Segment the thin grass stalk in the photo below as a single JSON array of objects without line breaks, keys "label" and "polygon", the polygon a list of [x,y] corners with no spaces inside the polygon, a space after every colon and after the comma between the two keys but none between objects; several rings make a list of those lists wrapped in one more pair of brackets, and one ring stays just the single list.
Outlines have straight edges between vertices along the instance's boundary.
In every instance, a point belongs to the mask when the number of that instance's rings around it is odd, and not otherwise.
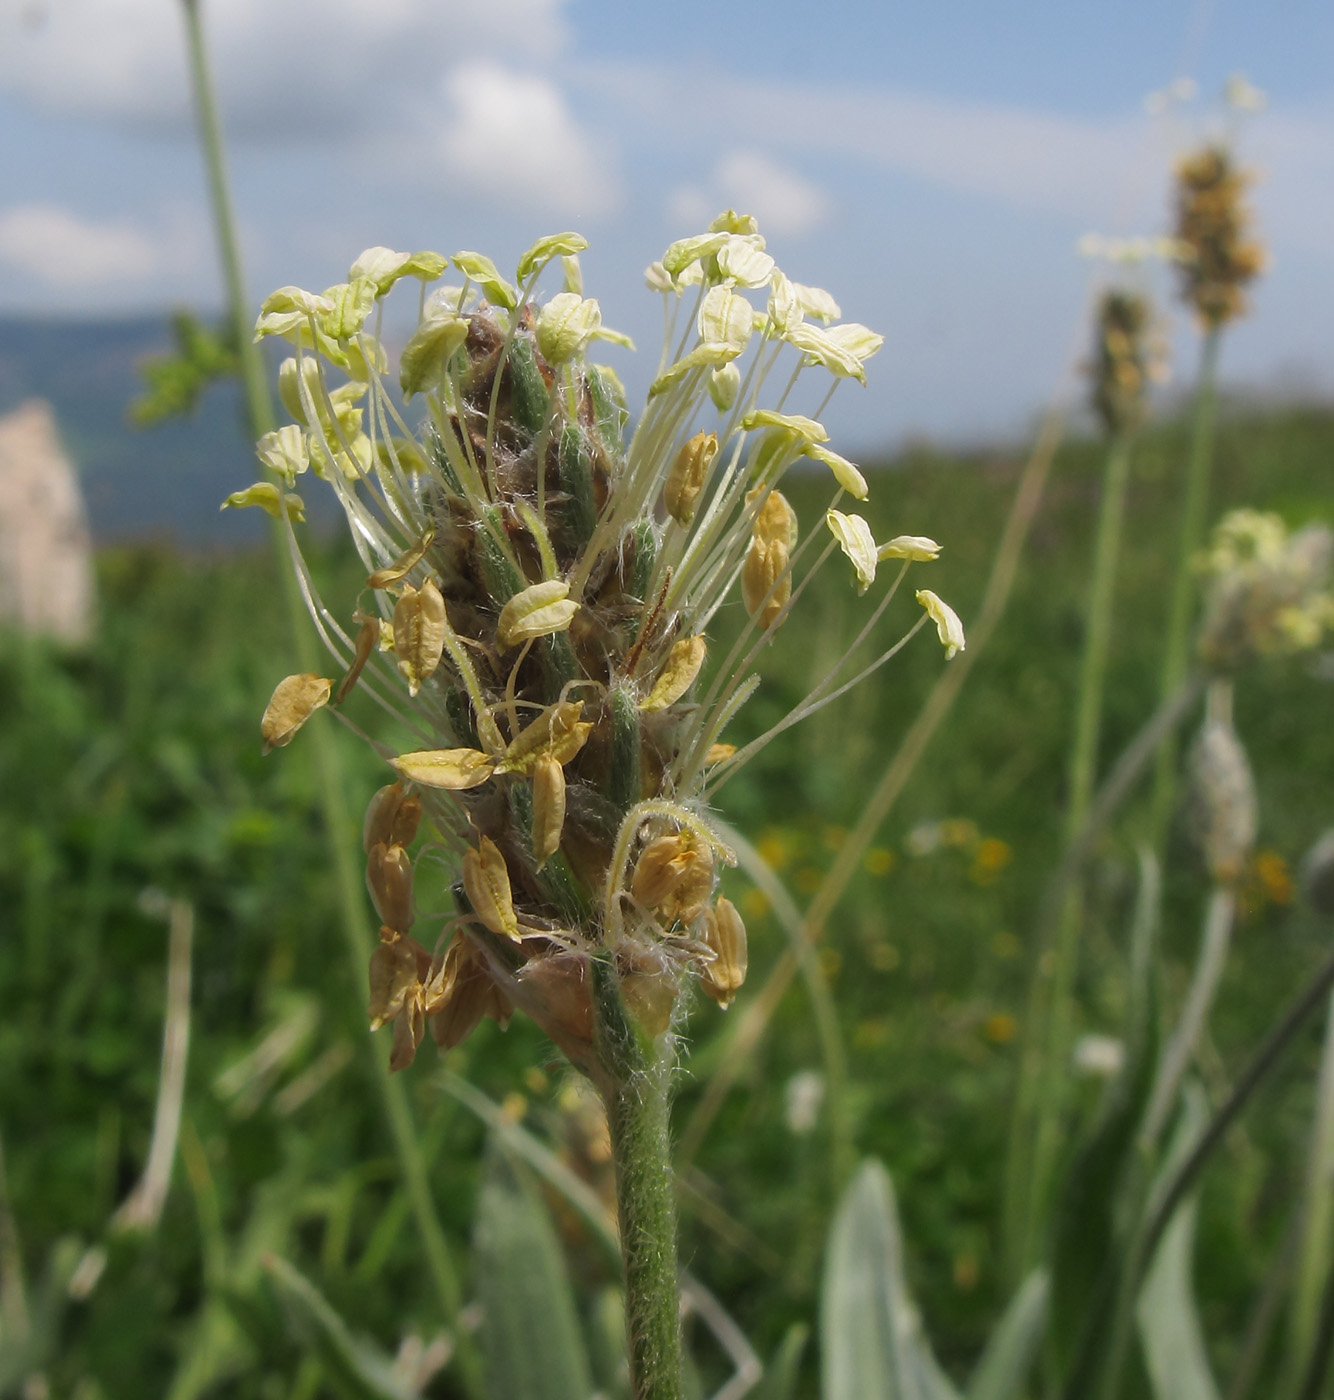
[{"label": "thin grass stalk", "polygon": [[1210,1013],[1226,962],[1236,910],[1236,896],[1231,889],[1216,885],[1209,899],[1199,954],[1177,1027],[1167,1046],[1145,1117],[1143,1139],[1150,1148],[1159,1140],[1177,1103],[1178,1092]]},{"label": "thin grass stalk", "polygon": [[1262,1289],[1248,1319],[1226,1394],[1225,1400],[1247,1400],[1261,1374],[1272,1334],[1278,1322],[1296,1258],[1303,1221],[1300,1202],[1291,1211],[1281,1245],[1267,1273]]},{"label": "thin grass stalk", "polygon": [[154,1230],[158,1224],[168,1195],[178,1144],[184,1096],[190,1036],[190,1004],[194,923],[194,907],[185,900],[173,899],[168,906],[168,950],[163,1047],[160,1076],[148,1157],[142,1175],[111,1221],[111,1230]]},{"label": "thin grass stalk", "polygon": [[[1026,1055],[1022,1072],[1037,1076],[1037,1085],[1020,1087],[1018,1102],[1036,1101],[1029,1156],[1027,1131],[1011,1135],[1022,1160],[1011,1163],[1008,1178],[1016,1187],[1007,1193],[1006,1231],[1012,1277],[1024,1278],[1036,1260],[1038,1227],[1059,1147],[1060,1121],[1066,1098],[1073,1027],[1073,998],[1085,906],[1081,884],[1075,882],[1063,902],[1050,965],[1038,958],[1033,977],[1049,983],[1049,992],[1040,1001],[1046,1013],[1030,1020],[1027,1034],[1044,1047],[1042,1058]],[[1085,619],[1085,638],[1077,697],[1076,716],[1067,768],[1066,843],[1072,843],[1083,829],[1094,790],[1112,620],[1112,609],[1122,533],[1133,440],[1129,431],[1118,433],[1109,444],[1098,512],[1094,559]]]},{"label": "thin grass stalk", "polygon": [[1327,1282],[1321,1303],[1319,1322],[1315,1342],[1297,1400],[1320,1400],[1334,1355],[1334,1277]]},{"label": "thin grass stalk", "polygon": [[[1217,375],[1222,331],[1218,325],[1207,331],[1202,344],[1199,382],[1195,399],[1184,503],[1161,672],[1160,697],[1164,700],[1180,689],[1188,670],[1192,614],[1196,595],[1194,560],[1204,540],[1216,434]],[[1174,734],[1165,737],[1157,757],[1151,811],[1150,838],[1161,857],[1177,800],[1178,741]]]},{"label": "thin grass stalk", "polygon": [[[201,143],[208,172],[215,229],[231,321],[234,327],[248,418],[254,438],[272,430],[275,421],[261,354],[251,335],[254,312],[246,292],[225,158],[225,150],[198,0],[181,0],[186,27],[191,79]],[[454,1326],[463,1303],[460,1279],[433,1201],[409,1101],[401,1083],[391,1077],[383,1055],[376,1052],[367,1037],[367,1051],[373,1064],[404,1186],[418,1229],[434,1289],[447,1321]],[[356,829],[345,795],[341,761],[333,734],[318,727],[311,735],[321,811],[333,860],[339,921],[356,986],[363,984],[369,948],[359,858],[351,843]],[[286,526],[281,519],[273,521],[272,534],[289,626],[302,668],[313,672],[318,668],[317,651],[305,625],[307,613],[296,574],[287,566]],[[456,1328],[456,1355],[468,1394],[481,1395],[480,1366],[468,1337]]]},{"label": "thin grass stalk", "polygon": [[1322,1298],[1329,1284],[1334,1246],[1331,1229],[1334,1224],[1334,998],[1328,1010],[1327,1026],[1317,1085],[1315,1111],[1302,1200],[1299,1208],[1301,1220],[1284,1379],[1279,1391],[1280,1395],[1295,1395],[1303,1368],[1315,1352]]},{"label": "thin grass stalk", "polygon": [[738,831],[720,822],[719,831],[737,852],[739,866],[763,894],[788,937],[790,951],[798,958],[820,1045],[826,1084],[825,1100],[829,1133],[831,1175],[835,1198],[857,1165],[846,1101],[847,1061],[833,997],[813,945],[804,936],[801,912],[779,877],[764,861],[757,850]]},{"label": "thin grass stalk", "polygon": [[[1152,715],[1117,760],[1092,801],[1083,826],[1070,843],[1050,882],[1038,917],[1034,946],[1045,946],[1086,863],[1115,813],[1132,793],[1166,734],[1175,731],[1202,691],[1205,681],[1198,675],[1192,677]],[[1028,1062],[1021,1066],[1008,1146],[1004,1209],[1006,1257],[1011,1267],[1017,1267],[1027,1245],[1014,1224],[1024,1219],[1031,1157],[1028,1151],[1029,1126],[1037,1109],[1033,1099],[1041,1082],[1040,1039],[1026,1043]],[[1044,977],[1033,978],[1027,1020],[1040,1025],[1050,984]]]},{"label": "thin grass stalk", "polygon": [[[1049,411],[1019,480],[985,590],[977,621],[968,628],[968,649],[954,657],[935,682],[918,715],[903,738],[810,903],[802,925],[802,937],[810,944],[819,942],[829,918],[859,868],[864,853],[907,784],[1005,612],[1026,540],[1042,499],[1054,456],[1064,435],[1065,417],[1063,404]],[[677,1158],[680,1172],[694,1159],[714,1119],[759,1043],[801,962],[790,949],[778,960],[757,997],[746,1005],[723,1057],[682,1133]]]}]

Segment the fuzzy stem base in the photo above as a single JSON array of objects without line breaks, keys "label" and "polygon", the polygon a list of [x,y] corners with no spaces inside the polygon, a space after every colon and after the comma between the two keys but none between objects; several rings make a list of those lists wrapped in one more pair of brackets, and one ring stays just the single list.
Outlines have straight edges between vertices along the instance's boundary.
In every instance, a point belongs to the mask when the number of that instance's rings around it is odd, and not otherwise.
[{"label": "fuzzy stem base", "polygon": [[613,969],[603,962],[595,970],[596,1041],[605,1078],[602,1089],[607,1112],[616,1178],[619,1223],[624,1271],[625,1307],[633,1400],[682,1400],[682,1347],[677,1268],[675,1197],[669,1130],[669,1090],[673,1053],[668,1035],[650,1043],[637,1030],[622,1001]]}]

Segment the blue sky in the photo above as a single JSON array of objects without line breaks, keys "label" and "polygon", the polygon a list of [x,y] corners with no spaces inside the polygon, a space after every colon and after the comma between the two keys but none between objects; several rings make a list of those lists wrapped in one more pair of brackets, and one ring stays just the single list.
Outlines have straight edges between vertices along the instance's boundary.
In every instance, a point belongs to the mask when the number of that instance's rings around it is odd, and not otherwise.
[{"label": "blue sky", "polygon": [[[1240,154],[1263,172],[1253,200],[1275,262],[1225,351],[1225,376],[1265,391],[1332,391],[1334,372],[1334,9],[1322,0],[1129,0],[1093,5],[1064,0],[895,0],[650,5],[593,0],[201,0],[213,42],[251,285],[256,295],[287,281],[322,289],[368,244],[489,251],[504,267],[539,233],[573,226],[590,238],[585,289],[642,348],[617,364],[632,390],[645,384],[656,352],[657,303],[641,284],[644,264],[730,203],[758,214],[780,264],[796,279],[829,287],[846,313],[887,335],[866,389],[840,391],[829,426],[854,450],[890,446],[911,434],[958,442],[1019,431],[1082,355],[1093,268],[1074,252],[1080,234],[1163,231],[1171,157],[1218,128],[1221,83],[1240,69],[1269,94],[1269,108],[1241,125]],[[0,0],[0,313],[100,314],[219,302],[206,200],[189,113],[178,0]],[[1155,119],[1145,114],[1145,95],[1184,75],[1197,80],[1202,97]],[[1170,280],[1149,274],[1166,302],[1182,382],[1189,382],[1194,334],[1169,299]]]}]

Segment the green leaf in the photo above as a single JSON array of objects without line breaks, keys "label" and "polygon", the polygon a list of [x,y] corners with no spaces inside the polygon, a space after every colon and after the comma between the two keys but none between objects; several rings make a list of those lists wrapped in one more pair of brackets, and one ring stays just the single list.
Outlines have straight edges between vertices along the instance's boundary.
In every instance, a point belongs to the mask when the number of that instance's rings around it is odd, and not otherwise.
[{"label": "green leaf", "polygon": [[809,1337],[809,1330],[805,1324],[795,1322],[787,1330],[769,1362],[765,1367],[762,1379],[754,1394],[754,1400],[794,1400],[801,1362]]},{"label": "green leaf", "polygon": [[32,1304],[26,1328],[22,1335],[0,1333],[0,1394],[7,1394],[29,1375],[43,1370],[60,1355],[61,1330],[69,1296],[69,1285],[84,1251],[80,1242],[70,1236],[56,1241],[48,1257],[42,1280]]},{"label": "green leaf", "polygon": [[1049,1281],[1045,1270],[1037,1269],[1032,1272],[1016,1293],[992,1334],[970,1380],[965,1400],[1012,1400],[1021,1395],[1043,1336],[1049,1305]]},{"label": "green leaf", "polygon": [[138,367],[146,391],[129,406],[128,416],[133,426],[141,428],[153,426],[175,417],[189,417],[195,410],[201,397],[212,384],[237,375],[239,366],[234,333],[226,325],[214,332],[188,312],[179,311],[172,318],[172,334],[177,346],[175,352],[149,358]]},{"label": "green leaf", "polygon": [[266,1271],[292,1323],[293,1329],[317,1356],[324,1369],[326,1379],[339,1394],[361,1400],[416,1400],[413,1391],[398,1378],[387,1355],[371,1341],[356,1336],[319,1290],[292,1265],[278,1256],[270,1256],[265,1262]]},{"label": "green leaf", "polygon": [[936,1363],[904,1279],[901,1235],[890,1178],[882,1164],[868,1159],[857,1172],[840,1202],[828,1241],[821,1304],[822,1369],[822,1400],[954,1400],[955,1392]]},{"label": "green leaf", "polygon": [[601,1290],[593,1302],[589,1318],[590,1358],[599,1393],[606,1400],[630,1400],[629,1366],[626,1351],[626,1324],[623,1300],[619,1288],[609,1286]]},{"label": "green leaf", "polygon": [[484,1123],[505,1150],[520,1160],[563,1198],[568,1206],[581,1217],[596,1241],[600,1244],[611,1267],[619,1271],[621,1264],[620,1245],[614,1222],[598,1194],[533,1133],[511,1119],[487,1096],[459,1076],[445,1070],[438,1081],[443,1088]]},{"label": "green leaf", "polygon": [[[1194,1296],[1191,1271],[1198,1198],[1191,1195],[1175,1210],[1142,1284],[1137,1302],[1137,1317],[1146,1366],[1156,1400],[1219,1400],[1219,1392],[1209,1365]],[[1209,1116],[1199,1085],[1186,1086],[1183,1113],[1161,1176],[1166,1179],[1192,1150]]]},{"label": "green leaf", "polygon": [[480,1334],[489,1394],[526,1400],[586,1400],[593,1392],[588,1356],[579,1327],[575,1299],[559,1243],[547,1209],[520,1174],[516,1163],[500,1149],[491,1152],[487,1177],[480,1194],[475,1235],[476,1277],[483,1318]]}]

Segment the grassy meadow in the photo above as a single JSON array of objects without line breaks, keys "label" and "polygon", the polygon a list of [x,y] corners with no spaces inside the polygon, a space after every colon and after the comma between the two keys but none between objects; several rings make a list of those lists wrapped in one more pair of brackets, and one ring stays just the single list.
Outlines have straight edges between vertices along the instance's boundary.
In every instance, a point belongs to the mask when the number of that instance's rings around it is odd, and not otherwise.
[{"label": "grassy meadow", "polygon": [[[306,738],[262,758],[258,716],[292,659],[272,553],[199,554],[136,545],[100,555],[101,619],[91,646],[69,653],[10,635],[0,639],[0,1133],[3,1139],[0,1310],[25,1309],[29,1355],[0,1354],[0,1394],[39,1368],[53,1397],[280,1397],[376,1393],[275,1260],[294,1266],[363,1340],[400,1361],[394,1385],[429,1362],[444,1319],[392,1149],[373,1057],[388,1058],[387,1035],[367,1041],[364,980],[346,956]],[[734,1318],[763,1359],[816,1317],[824,1243],[842,1176],[830,1125],[891,1170],[903,1218],[909,1279],[942,1365],[963,1376],[1012,1290],[999,1247],[1002,1172],[1034,963],[1036,915],[1057,854],[1102,447],[1076,440],[1060,451],[1004,619],[831,920],[817,968],[833,999],[846,1076],[833,1078],[808,987],[794,981],[682,1177],[682,1260]],[[1252,667],[1236,686],[1236,722],[1257,776],[1262,825],[1233,949],[1199,1063],[1213,1102],[1329,945],[1329,926],[1303,907],[1295,886],[1301,856],[1334,819],[1331,657]],[[723,795],[720,806],[804,906],[943,664],[929,633],[870,682],[774,743]],[[445,1071],[477,1087],[605,1196],[606,1147],[572,1076],[531,1023],[518,1015],[505,1034],[490,1022],[442,1061],[429,1047],[404,1076],[433,1197],[464,1299],[487,1286],[472,1258],[479,1191],[495,1161],[482,1120],[443,1086]],[[1311,1025],[1205,1176],[1194,1282],[1217,1371],[1226,1376],[1282,1241],[1304,1168],[1321,1028]],[[1154,708],[1187,430],[1170,422],[1147,431],[1135,452],[1104,723],[1103,770]],[[954,457],[922,449],[876,469],[867,514],[878,538],[909,532],[945,541],[944,557],[912,575],[973,617],[1024,456],[1021,449]],[[1210,516],[1238,504],[1279,511],[1291,526],[1328,517],[1334,414],[1323,408],[1225,410]],[[160,896],[188,902],[194,916],[189,1062],[178,1152],[161,1223],[145,1233],[107,1228],[147,1160],[158,1088],[167,946]],[[1078,1032],[1120,1035],[1141,794],[1120,817],[1092,867],[1076,997]],[[727,736],[738,743],[780,717],[832,663],[849,614],[842,571],[829,571],[766,652],[763,686]],[[731,1011],[696,1005],[674,1114],[679,1133],[730,1050],[726,1034],[787,944],[764,896],[734,871],[724,883],[750,928],[750,981]],[[1178,1004],[1194,957],[1207,878],[1179,820],[1168,859],[1162,1000]],[[595,1356],[614,1276],[598,1242],[563,1200],[548,1199]],[[340,735],[353,809],[387,778],[368,747]],[[354,595],[361,568],[342,541],[314,552],[334,598]],[[690,1333],[708,1395],[727,1377],[725,1358],[696,1322]],[[1096,1112],[1105,1081],[1078,1079],[1065,1152]],[[801,519],[817,520],[826,484],[812,479],[791,491]],[[449,900],[444,879],[417,889],[424,929]],[[815,1341],[806,1345],[795,1394],[817,1395]],[[459,1395],[456,1369],[444,1369],[420,1393]],[[886,623],[904,629],[916,612],[906,589]]]}]

